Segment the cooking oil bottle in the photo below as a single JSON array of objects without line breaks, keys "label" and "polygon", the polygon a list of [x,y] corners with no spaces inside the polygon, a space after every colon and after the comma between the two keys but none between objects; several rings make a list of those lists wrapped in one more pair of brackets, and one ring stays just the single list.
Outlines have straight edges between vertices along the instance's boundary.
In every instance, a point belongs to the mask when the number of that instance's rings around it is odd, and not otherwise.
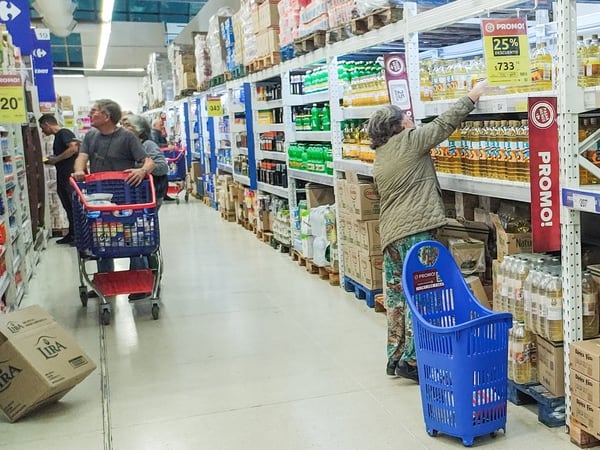
[{"label": "cooking oil bottle", "polygon": [[456,98],[462,97],[466,95],[470,89],[470,80],[469,75],[467,71],[467,63],[462,60],[462,58],[459,58],[455,66],[455,73],[456,85],[454,93]]},{"label": "cooking oil bottle", "polygon": [[530,164],[529,141],[529,134],[528,119],[522,119],[517,129],[517,181],[530,182]]},{"label": "cooking oil bottle", "polygon": [[[589,122],[589,118],[579,118],[578,137],[578,141],[582,142],[588,137],[590,133]],[[587,171],[586,169],[579,165],[579,170],[580,184],[583,185],[591,184],[591,180],[592,174]],[[586,155],[587,158],[587,152]]]},{"label": "cooking oil bottle", "polygon": [[461,173],[460,151],[461,145],[461,127],[455,129],[449,137],[448,141],[447,167],[449,172],[450,173],[456,174]]},{"label": "cooking oil bottle", "polygon": [[525,328],[523,321],[513,321],[512,344],[512,373],[514,382],[520,384],[525,384],[531,381],[531,361],[529,353],[529,348],[531,341],[531,335]]},{"label": "cooking oil bottle", "polygon": [[523,284],[524,314],[524,318],[525,328],[530,331],[534,331],[532,315],[532,294],[534,281],[538,275],[544,260],[538,257],[533,263]]},{"label": "cooking oil bottle", "polygon": [[473,176],[480,177],[481,175],[480,160],[480,154],[481,150],[480,148],[481,130],[482,122],[476,121],[472,122],[472,126],[469,131],[469,153],[470,167],[471,173],[469,174]]},{"label": "cooking oil bottle", "polygon": [[530,268],[530,261],[524,256],[519,259],[519,261],[515,271],[514,294],[514,304],[512,312],[513,314],[513,318],[520,322],[524,322],[525,318],[524,294],[525,282],[529,274]]},{"label": "cooking oil bottle", "polygon": [[[600,160],[598,157],[598,151],[596,146],[586,151],[586,158],[591,162],[597,167],[600,168]],[[589,119],[590,126],[589,124],[588,135],[592,134],[599,128],[598,117],[593,117]],[[599,184],[600,180],[595,176],[588,174],[588,181],[592,184]]]},{"label": "cooking oil bottle", "polygon": [[598,299],[598,289],[593,277],[589,271],[584,271],[582,279],[582,287],[583,333],[584,339],[597,336],[599,332],[599,322]]},{"label": "cooking oil bottle", "polygon": [[597,34],[593,34],[590,42],[588,43],[587,48],[586,71],[585,75],[586,79],[586,86],[598,86],[600,83],[600,46]]},{"label": "cooking oil bottle", "polygon": [[541,42],[536,45],[536,50],[533,57],[532,72],[532,78],[533,90],[540,91],[552,90],[552,73],[553,69],[552,64],[553,62],[552,57],[547,47],[546,42]]},{"label": "cooking oil bottle", "polygon": [[469,133],[471,122],[464,122],[461,131],[460,159],[461,165],[461,169],[460,173],[469,175],[469,169],[468,155],[469,143]]},{"label": "cooking oil bottle", "polygon": [[490,177],[488,169],[488,158],[489,136],[490,122],[484,120],[480,132],[480,150],[479,148],[480,155],[479,160],[480,172],[482,177]]},{"label": "cooking oil bottle", "polygon": [[546,329],[548,339],[555,342],[563,341],[563,294],[561,277],[553,274],[546,288],[547,307],[546,314]]},{"label": "cooking oil bottle", "polygon": [[539,290],[538,319],[536,325],[536,333],[545,338],[549,337],[548,336],[547,331],[547,322],[546,324],[547,311],[549,300],[549,293],[548,288],[552,279],[552,275],[549,271],[549,267],[546,267],[544,272],[540,281]]},{"label": "cooking oil bottle", "polygon": [[531,313],[530,330],[537,334],[541,334],[540,323],[540,315],[543,291],[542,287],[545,275],[545,262],[543,259],[541,265],[539,265],[534,277],[532,280],[531,293]]},{"label": "cooking oil bottle", "polygon": [[514,343],[514,336],[515,330],[517,326],[517,321],[513,320],[512,326],[509,331],[508,344],[508,358],[507,363],[508,361],[507,367],[508,365],[507,378],[510,380],[514,380],[514,359],[513,355]]},{"label": "cooking oil bottle", "polygon": [[497,135],[498,139],[499,155],[499,178],[505,180],[509,178],[510,141],[508,139],[508,120],[501,120],[499,123],[498,131]]},{"label": "cooking oil bottle", "polygon": [[577,54],[577,72],[578,86],[582,87],[586,87],[587,80],[586,77],[587,50],[587,48],[583,36],[577,36],[576,50]]},{"label": "cooking oil bottle", "polygon": [[504,130],[505,134],[505,157],[507,178],[512,181],[517,181],[517,129],[515,125],[515,121],[507,121],[507,124]]},{"label": "cooking oil bottle", "polygon": [[498,169],[497,134],[496,121],[490,121],[488,129],[486,134],[487,134],[488,143],[486,149],[486,161],[488,177],[493,178],[498,178]]}]

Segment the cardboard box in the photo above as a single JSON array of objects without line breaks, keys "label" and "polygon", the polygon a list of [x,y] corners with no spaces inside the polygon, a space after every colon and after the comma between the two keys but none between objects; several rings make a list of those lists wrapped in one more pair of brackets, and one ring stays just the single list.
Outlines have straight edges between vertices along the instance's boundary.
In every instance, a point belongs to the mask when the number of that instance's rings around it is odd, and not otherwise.
[{"label": "cardboard box", "polygon": [[0,409],[11,422],[44,405],[57,401],[92,372],[97,367],[66,331],[56,323],[52,317],[39,306],[32,306],[0,317]]},{"label": "cardboard box", "polygon": [[577,420],[587,432],[597,437],[600,437],[600,408],[593,405],[585,400],[573,395],[571,398],[571,416]]},{"label": "cardboard box", "polygon": [[360,277],[360,272],[359,251],[357,247],[352,244],[348,243],[343,243],[344,269],[345,275],[358,282]]},{"label": "cardboard box", "polygon": [[465,278],[465,280],[470,288],[474,295],[479,301],[483,306],[491,310],[492,306],[490,303],[488,296],[481,281],[479,277],[471,275]]},{"label": "cardboard box", "polygon": [[307,201],[307,205],[309,209],[320,206],[325,205],[335,205],[335,198],[334,191],[333,187],[325,186],[313,183],[308,183],[305,185]]},{"label": "cardboard box", "polygon": [[366,221],[354,221],[356,230],[354,236],[356,245],[362,250],[367,252],[370,255],[381,255],[382,253],[381,239],[379,231],[379,220],[368,220]]},{"label": "cardboard box", "polygon": [[[258,6],[258,11],[260,27],[262,29],[273,27],[279,27],[279,14],[278,7],[277,3],[265,2]],[[254,29],[257,31],[260,29]]]},{"label": "cardboard box", "polygon": [[538,371],[538,381],[551,392],[554,396],[565,396],[564,385],[564,348],[562,344],[557,344],[547,341],[538,335],[537,341]]},{"label": "cardboard box", "polygon": [[573,369],[570,370],[570,382],[571,394],[578,397],[595,406],[600,406],[600,382],[584,375]]},{"label": "cardboard box", "polygon": [[521,253],[532,253],[532,233],[507,233],[502,226],[499,216],[490,212],[490,219],[495,228],[496,234],[497,258],[501,261],[504,256]]},{"label": "cardboard box", "polygon": [[486,244],[488,240],[490,229],[486,224],[480,222],[451,219],[448,219],[447,225],[443,227],[438,236],[439,241],[446,246],[448,246],[448,239],[453,237],[456,238],[463,238],[465,239],[470,238],[479,240]]},{"label": "cardboard box", "polygon": [[570,367],[578,372],[600,382],[600,339],[593,339],[591,340],[581,341],[570,344]]},{"label": "cardboard box", "polygon": [[479,240],[470,238],[462,238],[450,237],[448,240],[448,247],[463,275],[469,275],[481,272],[485,272],[485,246],[483,242]]},{"label": "cardboard box", "polygon": [[359,279],[357,281],[366,288],[370,290],[382,289],[383,285],[383,255],[370,255],[367,251],[359,249],[358,251],[359,267]]},{"label": "cardboard box", "polygon": [[271,215],[269,211],[262,210],[258,212],[257,225],[257,229],[260,231],[270,231],[271,229]]},{"label": "cardboard box", "polygon": [[379,218],[380,208],[380,198],[374,184],[370,183],[352,183],[348,182],[346,185],[347,199],[349,203],[349,213],[356,219],[362,220],[377,219]]},{"label": "cardboard box", "polygon": [[341,213],[349,213],[349,208],[347,200],[346,191],[346,180],[342,178],[336,179],[336,203]]},{"label": "cardboard box", "polygon": [[258,57],[269,55],[280,50],[279,43],[279,29],[264,29],[256,35],[257,49],[257,55]]}]

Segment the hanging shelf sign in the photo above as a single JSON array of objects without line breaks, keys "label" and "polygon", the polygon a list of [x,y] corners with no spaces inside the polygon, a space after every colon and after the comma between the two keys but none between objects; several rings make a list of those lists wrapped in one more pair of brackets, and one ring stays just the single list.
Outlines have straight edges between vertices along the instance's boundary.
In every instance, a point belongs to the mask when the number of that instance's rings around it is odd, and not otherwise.
[{"label": "hanging shelf sign", "polygon": [[15,123],[19,124],[27,121],[25,104],[23,83],[21,79],[20,75],[0,75],[0,123]]},{"label": "hanging shelf sign", "polygon": [[223,115],[223,110],[220,96],[207,96],[207,108],[209,117],[217,117]]},{"label": "hanging shelf sign", "polygon": [[481,24],[484,44],[484,52],[487,70],[489,86],[511,86],[529,84],[531,80],[531,69],[529,55],[529,49],[526,19],[510,18],[508,19],[483,19]]}]

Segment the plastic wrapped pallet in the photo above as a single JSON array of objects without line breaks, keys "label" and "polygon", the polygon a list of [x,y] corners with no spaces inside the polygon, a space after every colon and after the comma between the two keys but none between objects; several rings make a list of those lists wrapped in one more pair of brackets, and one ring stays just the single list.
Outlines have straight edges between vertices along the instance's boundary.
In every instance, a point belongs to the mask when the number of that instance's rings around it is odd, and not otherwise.
[{"label": "plastic wrapped pallet", "polygon": [[238,12],[233,15],[232,20],[233,24],[234,42],[234,60],[235,66],[244,65],[244,21],[243,12],[241,8]]},{"label": "plastic wrapped pallet", "polygon": [[255,33],[255,28],[253,22],[253,9],[257,11],[257,6],[255,2],[250,0],[242,0],[240,4],[241,22],[243,37],[243,58],[242,63],[246,66],[250,64],[257,56],[257,43]]},{"label": "plastic wrapped pallet", "polygon": [[280,31],[279,40],[282,47],[292,43],[299,37],[298,33],[300,25],[300,2],[297,0],[281,0],[278,5],[279,15],[279,25]]},{"label": "plastic wrapped pallet", "polygon": [[221,24],[233,15],[233,11],[227,7],[218,9],[217,14],[212,16],[209,20],[207,39],[207,43],[209,51],[212,76],[222,75],[225,71],[226,65],[226,46],[221,34]]},{"label": "plastic wrapped pallet", "polygon": [[330,0],[328,9],[329,25],[330,28],[334,28],[351,23],[350,22],[353,17],[358,17],[358,13],[357,9],[356,0]]},{"label": "plastic wrapped pallet", "polygon": [[361,17],[366,15],[375,10],[392,6],[397,6],[402,4],[403,2],[398,0],[394,1],[386,0],[356,0],[357,8],[358,15]]},{"label": "plastic wrapped pallet", "polygon": [[197,85],[199,87],[205,87],[210,81],[212,74],[209,52],[207,42],[207,35],[203,33],[199,33],[194,36],[194,49],[196,65],[196,69],[195,69]]}]

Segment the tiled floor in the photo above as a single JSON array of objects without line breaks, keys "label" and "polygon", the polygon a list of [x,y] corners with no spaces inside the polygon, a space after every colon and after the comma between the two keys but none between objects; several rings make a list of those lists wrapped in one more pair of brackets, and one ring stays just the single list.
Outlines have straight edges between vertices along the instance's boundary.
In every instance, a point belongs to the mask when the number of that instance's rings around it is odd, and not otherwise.
[{"label": "tiled floor", "polygon": [[[148,305],[130,305],[124,297],[117,300],[111,325],[104,329],[107,392],[103,400],[100,367],[61,401],[12,425],[0,420],[0,449],[23,450],[188,450],[314,450],[358,450],[463,448],[460,440],[444,437],[431,438],[425,433],[417,384],[385,376],[385,318],[339,288],[335,288],[300,269],[290,258],[271,249],[239,226],[223,222],[216,212],[198,202],[187,205],[167,204],[161,211],[162,239],[166,267],[162,292],[163,304],[159,321],[152,321]],[[58,246],[51,240],[24,304],[40,303],[73,333],[90,355],[101,365],[101,338],[97,306],[92,300],[87,309],[80,307],[75,250]],[[533,410],[509,405],[508,434],[477,440],[475,445],[501,449],[563,449],[571,445],[562,429],[549,429],[538,423]]]}]

